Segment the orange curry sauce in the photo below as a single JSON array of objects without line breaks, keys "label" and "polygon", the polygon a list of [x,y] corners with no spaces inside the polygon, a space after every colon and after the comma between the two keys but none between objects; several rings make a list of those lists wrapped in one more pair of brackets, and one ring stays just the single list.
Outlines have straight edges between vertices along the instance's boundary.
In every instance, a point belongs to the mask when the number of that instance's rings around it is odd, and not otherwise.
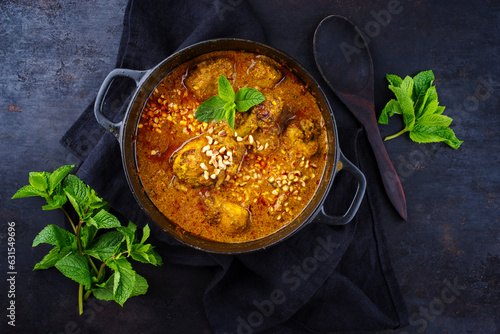
[{"label": "orange curry sauce", "polygon": [[[264,237],[287,225],[303,210],[314,194],[323,174],[328,147],[325,125],[315,99],[303,84],[288,70],[267,57],[247,52],[226,51],[210,53],[192,60],[176,68],[159,84],[150,97],[142,113],[138,127],[136,151],[140,178],[146,192],[158,209],[169,219],[185,231],[207,239],[228,243],[243,242]],[[224,122],[202,123],[194,118],[197,107],[208,97],[217,93],[217,79],[223,73],[231,83],[235,91],[242,87],[252,87],[257,89],[267,98],[263,104],[243,113],[237,111],[234,131]],[[193,159],[200,167],[181,171],[189,175],[176,175],[174,165],[176,157],[189,142],[194,146],[185,159]],[[246,120],[258,114],[258,121],[247,133],[237,134]],[[233,217],[232,208],[238,208],[246,218]],[[242,152],[242,157],[238,160],[237,151]],[[244,219],[241,223],[231,220]]]}]

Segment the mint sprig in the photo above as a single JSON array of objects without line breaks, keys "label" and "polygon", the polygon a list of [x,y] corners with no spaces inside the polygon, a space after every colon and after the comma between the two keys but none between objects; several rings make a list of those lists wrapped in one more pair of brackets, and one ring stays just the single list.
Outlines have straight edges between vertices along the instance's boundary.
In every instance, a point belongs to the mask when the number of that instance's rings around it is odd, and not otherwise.
[{"label": "mint sprig", "polygon": [[[73,233],[52,224],[46,226],[34,239],[32,247],[45,243],[54,246],[44,258],[34,266],[34,270],[56,268],[64,275],[79,284],[79,313],[83,314],[83,302],[92,294],[97,298],[103,300],[114,300],[122,306],[129,297],[145,294],[148,288],[147,280],[135,272],[129,259],[160,266],[163,262],[152,245],[145,243],[150,235],[150,228],[146,224],[139,236],[137,226],[130,221],[127,226],[122,226],[119,220],[109,210],[111,206],[75,175],[68,175],[74,165],[66,165],[53,172],[31,172],[29,176],[29,184],[19,189],[12,198],[20,198],[34,196],[40,196],[46,199],[47,205],[42,206],[43,210],[62,209],[66,215],[73,229]],[[75,224],[66,208],[68,201],[80,220]]]},{"label": "mint sprig", "polygon": [[244,112],[252,107],[261,103],[266,99],[257,89],[246,87],[241,88],[235,93],[230,83],[226,77],[221,75],[218,80],[218,94],[201,103],[195,113],[195,118],[202,122],[208,122],[213,121],[218,122],[223,120],[227,121],[230,127],[234,129],[235,117],[235,111]]},{"label": "mint sprig", "polygon": [[388,124],[388,118],[396,114],[402,115],[405,124],[405,128],[393,135],[387,137],[383,140],[389,140],[408,132],[410,139],[418,143],[444,142],[454,149],[458,149],[463,142],[457,138],[453,130],[448,127],[453,119],[442,114],[445,108],[444,106],[439,106],[436,87],[432,85],[435,78],[433,72],[431,70],[421,72],[412,78],[407,76],[403,79],[396,75],[391,74],[387,74],[386,78],[390,84],[389,88],[397,98],[389,101],[381,112],[378,122],[382,124]]}]

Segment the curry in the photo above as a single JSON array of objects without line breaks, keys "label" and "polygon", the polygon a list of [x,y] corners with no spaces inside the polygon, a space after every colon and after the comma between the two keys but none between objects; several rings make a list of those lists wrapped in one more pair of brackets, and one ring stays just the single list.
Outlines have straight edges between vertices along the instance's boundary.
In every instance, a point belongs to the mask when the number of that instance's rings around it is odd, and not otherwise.
[{"label": "curry", "polygon": [[[162,213],[182,230],[206,239],[230,243],[244,242],[264,237],[289,224],[306,206],[314,194],[324,172],[328,148],[325,124],[315,98],[304,84],[284,66],[265,56],[243,51],[223,51],[209,53],[191,60],[175,69],[157,86],[144,107],[137,129],[136,152],[139,176],[146,192],[151,200]],[[234,130],[225,121],[206,123],[195,119],[195,111],[202,102],[217,94],[217,81],[222,74],[229,79],[235,91],[242,87],[253,87],[265,95],[265,101],[246,112],[236,112]]]}]

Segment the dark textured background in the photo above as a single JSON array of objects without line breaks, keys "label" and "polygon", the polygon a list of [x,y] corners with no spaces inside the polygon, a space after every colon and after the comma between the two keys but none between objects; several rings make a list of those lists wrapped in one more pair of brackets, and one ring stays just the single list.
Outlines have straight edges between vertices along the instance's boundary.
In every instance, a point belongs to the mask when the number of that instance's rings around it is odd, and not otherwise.
[{"label": "dark textured background", "polygon": [[[495,333],[500,331],[499,316],[500,238],[498,192],[500,188],[499,156],[500,36],[500,3],[496,1],[421,1],[401,1],[402,12],[392,16],[391,22],[372,35],[369,45],[374,60],[376,109],[380,111],[390,96],[384,74],[413,75],[422,70],[433,69],[441,105],[447,106],[445,113],[455,119],[452,126],[458,137],[466,142],[456,151],[442,144],[418,145],[404,136],[387,142],[386,146],[403,183],[408,203],[408,222],[384,226],[393,262],[410,313],[410,325],[394,333]],[[212,275],[211,270],[167,264],[160,268],[137,265],[137,271],[147,278],[150,284],[149,295],[131,299],[123,308],[113,303],[89,303],[83,316],[77,316],[77,285],[54,270],[32,272],[31,268],[49,248],[42,245],[31,249],[33,237],[48,223],[65,225],[62,212],[41,212],[42,199],[9,200],[15,191],[27,182],[29,170],[54,170],[62,164],[77,162],[59,144],[60,138],[94,97],[103,79],[115,64],[126,0],[88,1],[38,0],[2,0],[0,4],[0,171],[0,332],[45,333],[131,332],[210,333],[202,305],[202,294]],[[251,5],[266,31],[279,31],[266,36],[269,44],[290,54],[300,61],[311,56],[313,30],[323,17],[332,14],[344,15],[363,28],[376,21],[374,14],[388,8],[389,1],[372,1],[364,4],[356,1],[283,1],[251,0]],[[16,222],[16,329],[7,326],[6,241],[8,221]],[[337,123],[354,121],[342,105],[330,94]],[[381,126],[382,136],[392,134],[401,128],[401,122],[392,119],[389,126]],[[228,6],[222,17],[238,9],[239,0],[213,1]],[[315,73],[314,64],[305,62],[305,67]],[[390,208],[383,208],[387,214],[394,214]]]}]

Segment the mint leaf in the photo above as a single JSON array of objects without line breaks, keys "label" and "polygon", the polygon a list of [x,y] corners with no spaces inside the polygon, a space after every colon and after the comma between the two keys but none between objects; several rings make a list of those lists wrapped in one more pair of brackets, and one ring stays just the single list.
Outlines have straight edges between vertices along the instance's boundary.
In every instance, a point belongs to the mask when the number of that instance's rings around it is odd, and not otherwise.
[{"label": "mint leaf", "polygon": [[412,130],[415,123],[415,115],[413,107],[413,102],[411,98],[404,89],[400,87],[396,87],[391,85],[389,88],[396,96],[401,108],[404,121],[408,130]]},{"label": "mint leaf", "polygon": [[88,200],[89,211],[93,213],[94,212],[96,212],[101,209],[106,209],[107,211],[110,207],[108,203],[98,196],[97,195],[94,190],[87,186]]},{"label": "mint leaf", "polygon": [[71,253],[71,251],[72,251],[70,247],[63,247],[61,250],[59,246],[54,246],[51,250],[42,260],[35,265],[33,270],[47,269],[52,267],[61,259],[67,255]]},{"label": "mint leaf", "polygon": [[146,224],[143,229],[143,234],[140,243],[141,245],[149,238],[150,234],[150,228],[148,224]]},{"label": "mint leaf", "polygon": [[265,97],[257,89],[245,87],[240,89],[236,92],[235,101],[236,107],[238,111],[242,112],[246,111],[252,107],[265,101]]},{"label": "mint leaf", "polygon": [[108,279],[107,281],[96,285],[97,287],[92,290],[93,295],[98,299],[106,301],[110,301],[113,300],[114,275],[113,273]]},{"label": "mint leaf", "polygon": [[53,198],[48,197],[46,198],[47,204],[47,205],[42,206],[43,211],[44,210],[51,210],[58,209],[62,208],[67,201],[67,197],[65,195],[61,194],[56,194],[51,197]]},{"label": "mint leaf", "polygon": [[227,111],[228,105],[232,102],[227,102],[218,97],[217,97],[219,102],[216,103],[223,103],[222,107],[218,107],[214,109],[213,117],[213,121],[215,122],[219,122],[225,120],[226,118]]},{"label": "mint leaf", "polygon": [[135,250],[130,253],[132,258],[136,261],[143,263],[151,264],[156,266],[162,264],[162,260],[158,253],[157,253],[152,249],[151,249],[146,252],[142,252],[141,250]]},{"label": "mint leaf", "polygon": [[135,251],[135,250],[130,253],[130,254],[133,260],[143,263],[151,263],[152,265],[152,261],[155,261],[155,259],[150,259],[148,254],[141,252]]},{"label": "mint leaf", "polygon": [[[106,282],[99,284],[97,284],[98,288],[93,289],[93,293],[96,298],[102,300],[109,301],[114,300],[113,294],[115,274],[112,274]],[[135,276],[135,283],[131,292],[130,297],[138,296],[147,293],[149,286],[146,279],[142,276],[136,273]]]},{"label": "mint leaf", "polygon": [[80,237],[81,242],[83,249],[86,249],[93,240],[95,236],[97,233],[97,228],[94,226],[85,224],[81,226]]},{"label": "mint leaf", "polygon": [[61,182],[73,166],[63,166],[52,173],[44,172],[31,172],[29,178],[30,184],[21,188],[14,195],[11,199],[35,196],[40,196],[46,199],[47,204],[42,207],[43,210],[50,210],[62,208],[67,201],[66,197],[62,190]]},{"label": "mint leaf", "polygon": [[378,122],[382,124],[388,124],[388,118],[394,115],[395,114],[402,114],[401,106],[400,106],[399,102],[393,99],[391,99],[386,105],[380,114]]},{"label": "mint leaf", "polygon": [[88,261],[86,257],[82,255],[74,254],[70,254],[58,261],[55,266],[62,274],[80,284],[84,285],[87,289],[90,288],[91,282],[91,278]]},{"label": "mint leaf", "polygon": [[236,106],[234,102],[227,102],[224,108],[226,112],[225,114],[225,118],[227,121],[230,127],[234,129],[235,119],[235,110]]},{"label": "mint leaf", "polygon": [[413,78],[414,84],[415,96],[418,97],[423,96],[426,92],[431,86],[435,78],[432,70],[428,70],[430,71],[423,71],[419,73]]},{"label": "mint leaf", "polygon": [[122,306],[129,297],[131,297],[135,285],[136,279],[136,272],[132,268],[131,264],[124,258],[118,259],[112,259],[106,263],[114,271],[113,290],[113,298],[116,302]]},{"label": "mint leaf", "polygon": [[155,265],[161,265],[162,261],[161,257],[154,251],[154,247],[150,244],[143,244],[148,238],[150,234],[150,229],[147,224],[143,229],[143,233],[141,241],[138,243],[133,243],[133,239],[131,244],[129,253],[131,257],[135,260],[143,263],[147,263]]},{"label": "mint leaf", "polygon": [[150,263],[156,265],[155,260],[154,258],[150,259],[150,257],[148,253],[152,251],[153,247],[152,245],[148,244],[146,245],[136,244],[134,245],[133,246],[132,251],[130,254],[133,259],[140,262],[145,263]]},{"label": "mint leaf", "polygon": [[412,100],[413,101],[415,97],[414,96],[414,82],[412,78],[408,76],[406,76],[404,80],[402,82],[400,88],[404,90],[406,93]]},{"label": "mint leaf", "polygon": [[214,119],[216,114],[219,115],[220,113],[225,114],[224,107],[225,103],[227,102],[218,96],[214,96],[200,104],[198,108],[195,113],[195,118],[202,122],[209,122]]},{"label": "mint leaf", "polygon": [[[63,166],[51,173],[45,172],[29,172],[29,185],[24,186],[17,191],[11,199],[35,196],[40,196],[46,198],[48,202],[52,200],[51,197],[56,189],[55,195],[62,195],[60,185],[62,180],[74,166],[72,164],[67,166]],[[57,203],[64,201],[60,198],[56,200]],[[54,204],[48,203],[51,207]]]},{"label": "mint leaf", "polygon": [[438,101],[436,88],[436,86],[429,87],[425,93],[424,97],[416,104],[415,108],[417,117],[421,116],[428,112],[433,113],[437,107],[438,105]]},{"label": "mint leaf", "polygon": [[76,239],[75,235],[63,229],[58,226],[50,224],[46,226],[35,238],[33,242],[32,247],[34,247],[42,243],[45,243],[62,248],[66,246],[72,246]]},{"label": "mint leaf", "polygon": [[445,106],[437,106],[436,111],[435,109],[434,114],[439,115],[443,113],[445,109]]},{"label": "mint leaf", "polygon": [[[69,175],[64,179],[63,188],[65,193],[80,218],[84,221],[86,221],[94,217],[95,213],[99,210],[109,207],[108,203],[98,196],[93,189],[92,189],[76,176],[74,175]],[[91,224],[96,224],[96,228],[99,222],[92,221]]]},{"label": "mint leaf", "polygon": [[50,174],[49,179],[49,192],[52,193],[52,192],[57,186],[61,184],[62,181],[74,167],[74,165],[66,165],[60,167]]},{"label": "mint leaf", "polygon": [[42,196],[42,197],[46,196],[46,193],[37,189],[31,185],[26,185],[19,189],[12,197],[12,199],[36,196]]},{"label": "mint leaf", "polygon": [[386,77],[386,78],[390,84],[396,87],[400,87],[403,81],[399,76],[391,74],[387,74]]},{"label": "mint leaf", "polygon": [[234,129],[235,119],[235,111],[237,110],[243,112],[264,101],[265,97],[257,90],[252,88],[241,88],[235,93],[230,83],[225,76],[220,75],[218,82],[218,95],[212,97],[200,104],[195,113],[195,118],[202,122],[209,122],[213,120],[215,122],[226,120],[229,126]]},{"label": "mint leaf", "polygon": [[92,243],[85,251],[85,253],[103,262],[114,255],[116,250],[123,240],[124,236],[121,232],[117,231],[111,231],[101,235],[94,243]]},{"label": "mint leaf", "polygon": [[73,207],[80,217],[82,218],[86,215],[86,211],[88,207],[89,200],[88,196],[87,185],[75,175],[68,175],[64,181],[63,186],[64,191],[66,194]]},{"label": "mint leaf", "polygon": [[30,172],[29,175],[29,181],[30,185],[34,187],[36,189],[45,192],[48,188],[48,182],[47,177],[45,172]]},{"label": "mint leaf", "polygon": [[444,142],[454,149],[458,149],[463,142],[457,138],[453,130],[446,126],[432,126],[417,124],[414,128],[410,133],[410,138],[415,141],[421,143],[440,142]]},{"label": "mint leaf", "polygon": [[447,127],[451,124],[452,120],[453,119],[449,117],[444,115],[434,114],[428,114],[430,115],[425,114],[425,115],[419,118],[418,120],[418,124],[422,125],[431,126],[443,126]]},{"label": "mint leaf", "polygon": [[136,273],[135,276],[135,282],[131,295],[131,297],[146,294],[149,287],[149,286],[146,279],[142,276]]},{"label": "mint leaf", "polygon": [[107,211],[103,209],[101,209],[97,214],[92,217],[88,217],[87,223],[94,226],[98,229],[107,229],[111,228],[120,227],[121,225],[119,220],[113,215]]},{"label": "mint leaf", "polygon": [[131,232],[135,234],[135,233],[137,230],[137,225],[132,222],[133,221],[129,221],[127,227]]},{"label": "mint leaf", "polygon": [[126,242],[127,251],[130,253],[132,250],[132,246],[135,239],[135,233],[137,226],[131,222],[130,221],[128,227],[121,226],[116,229],[121,232],[125,238]]},{"label": "mint leaf", "polygon": [[221,75],[218,80],[218,93],[221,99],[222,99],[227,102],[234,102],[235,98],[235,93],[231,85],[231,84],[225,76]]}]

